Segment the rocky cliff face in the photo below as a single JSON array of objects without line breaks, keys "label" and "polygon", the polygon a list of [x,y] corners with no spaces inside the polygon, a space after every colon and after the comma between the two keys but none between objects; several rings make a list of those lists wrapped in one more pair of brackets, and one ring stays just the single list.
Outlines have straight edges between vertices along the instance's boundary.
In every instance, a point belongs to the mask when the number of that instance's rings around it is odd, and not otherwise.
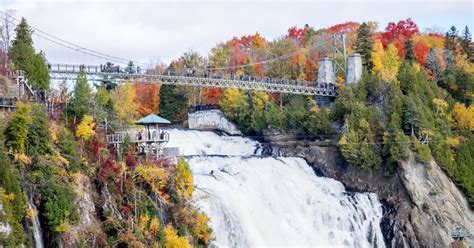
[{"label": "rocky cliff face", "polygon": [[210,130],[216,130],[223,131],[231,135],[241,135],[241,133],[238,129],[233,123],[229,122],[222,111],[215,109],[211,109],[213,110],[208,110],[198,111],[188,114],[188,122],[189,128],[193,129]]},{"label": "rocky cliff face", "polygon": [[[335,146],[326,146],[324,142],[286,141],[280,141],[269,143],[267,149],[268,153],[290,156],[299,156],[305,158],[314,168],[316,172],[343,182],[349,190],[374,192],[385,204],[384,220],[382,224],[386,244],[390,247],[448,247],[452,242],[451,231],[458,227],[463,227],[474,235],[474,212],[470,210],[466,200],[460,191],[445,174],[433,160],[427,164],[422,164],[415,162],[413,154],[408,160],[403,162],[394,175],[390,175],[385,165],[370,171],[366,171],[345,162]],[[466,240],[468,247],[474,246],[472,238]]]}]

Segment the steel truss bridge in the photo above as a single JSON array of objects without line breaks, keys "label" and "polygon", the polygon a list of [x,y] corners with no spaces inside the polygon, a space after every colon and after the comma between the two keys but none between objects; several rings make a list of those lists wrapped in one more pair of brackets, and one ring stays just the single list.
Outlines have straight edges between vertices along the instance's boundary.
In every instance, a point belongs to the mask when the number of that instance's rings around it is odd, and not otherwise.
[{"label": "steel truss bridge", "polygon": [[89,81],[118,81],[142,83],[156,83],[172,85],[182,85],[198,87],[223,88],[227,88],[247,90],[253,90],[277,93],[284,93],[302,95],[336,97],[337,95],[336,89],[334,84],[318,84],[311,82],[314,86],[310,86],[306,83],[301,85],[295,81],[283,80],[279,80],[277,84],[274,79],[268,82],[264,81],[255,81],[235,80],[222,78],[218,78],[194,76],[187,76],[141,73],[109,72],[103,71],[101,67],[94,65],[78,65],[56,64],[49,64],[48,68],[52,80],[76,80],[79,73],[86,72]]}]

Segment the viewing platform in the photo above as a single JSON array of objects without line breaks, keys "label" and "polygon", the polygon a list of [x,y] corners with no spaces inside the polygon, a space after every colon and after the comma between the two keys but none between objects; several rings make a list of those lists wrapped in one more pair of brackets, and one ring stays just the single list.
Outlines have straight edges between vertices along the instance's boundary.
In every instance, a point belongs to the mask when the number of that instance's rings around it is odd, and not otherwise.
[{"label": "viewing platform", "polygon": [[160,129],[159,125],[170,124],[171,122],[163,118],[153,114],[151,114],[135,122],[135,124],[144,126],[141,128],[130,128],[125,131],[121,131],[113,133],[107,134],[107,140],[108,144],[114,146],[119,154],[120,156],[120,146],[125,143],[130,143],[135,144],[137,154],[144,154],[147,156],[153,156],[160,157],[163,151],[164,146],[169,142],[169,133]]}]

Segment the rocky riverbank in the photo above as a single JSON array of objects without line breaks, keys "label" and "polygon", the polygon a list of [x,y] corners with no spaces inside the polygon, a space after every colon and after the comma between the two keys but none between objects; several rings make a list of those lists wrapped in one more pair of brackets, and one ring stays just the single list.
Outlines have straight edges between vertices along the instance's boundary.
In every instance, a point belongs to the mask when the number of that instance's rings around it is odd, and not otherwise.
[{"label": "rocky riverbank", "polygon": [[[386,244],[393,247],[447,247],[452,243],[451,232],[459,226],[474,234],[474,215],[461,191],[455,186],[451,180],[434,161],[424,164],[416,163],[413,154],[397,168],[396,172],[391,174],[386,166],[381,166],[376,169],[366,171],[346,163],[337,148],[328,141],[296,141],[290,137],[286,139],[282,136],[276,137],[267,140],[265,151],[272,155],[295,156],[305,158],[312,167],[319,173],[342,182],[350,190],[360,192],[375,192],[385,205],[382,227]],[[474,244],[472,236],[464,241],[471,248]]]}]

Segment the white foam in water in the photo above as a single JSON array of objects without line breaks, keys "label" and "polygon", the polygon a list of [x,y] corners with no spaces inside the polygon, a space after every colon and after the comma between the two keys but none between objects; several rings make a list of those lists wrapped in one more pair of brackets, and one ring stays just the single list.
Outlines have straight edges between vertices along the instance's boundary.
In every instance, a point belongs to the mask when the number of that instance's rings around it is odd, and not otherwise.
[{"label": "white foam in water", "polygon": [[180,147],[187,156],[193,173],[196,187],[194,196],[197,206],[211,218],[211,226],[214,231],[216,245],[220,247],[378,247],[384,247],[380,223],[382,216],[381,206],[375,194],[363,193],[348,194],[341,183],[333,179],[318,177],[303,159],[295,158],[248,156],[259,146],[258,142],[238,137],[220,136],[211,132],[176,130],[170,130],[170,141]]}]

